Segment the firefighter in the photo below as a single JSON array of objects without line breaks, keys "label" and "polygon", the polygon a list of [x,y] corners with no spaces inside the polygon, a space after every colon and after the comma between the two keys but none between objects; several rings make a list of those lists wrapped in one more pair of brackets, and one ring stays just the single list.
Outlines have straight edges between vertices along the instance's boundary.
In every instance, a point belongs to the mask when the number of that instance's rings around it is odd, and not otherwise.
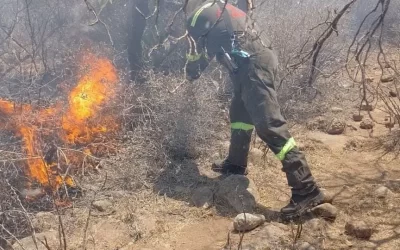
[{"label": "firefighter", "polygon": [[323,202],[324,196],[315,182],[305,157],[299,150],[294,139],[289,132],[287,124],[281,113],[274,85],[278,62],[269,41],[261,36],[254,29],[246,13],[223,0],[192,0],[187,7],[188,18],[187,25],[191,50],[187,56],[186,73],[189,80],[197,80],[214,57],[229,70],[231,79],[233,83],[234,95],[230,109],[231,135],[229,152],[227,158],[221,162],[211,165],[214,171],[224,174],[232,174],[247,175],[247,161],[252,133],[254,129],[281,162],[288,181],[292,194],[290,203],[281,209],[281,213],[284,218],[293,218],[301,215],[310,208]]}]

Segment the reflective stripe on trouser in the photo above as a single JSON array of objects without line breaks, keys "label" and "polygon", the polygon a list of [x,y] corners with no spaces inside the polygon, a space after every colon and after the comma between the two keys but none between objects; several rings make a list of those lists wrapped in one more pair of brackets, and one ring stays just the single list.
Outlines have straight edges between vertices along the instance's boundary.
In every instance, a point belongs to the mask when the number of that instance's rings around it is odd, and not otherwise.
[{"label": "reflective stripe on trouser", "polygon": [[278,154],[276,154],[277,158],[282,161],[285,159],[287,153],[293,149],[296,145],[294,138],[290,138],[285,144]]},{"label": "reflective stripe on trouser", "polygon": [[[281,161],[283,166],[282,170],[286,173],[288,184],[292,189],[292,192],[298,194],[307,193],[315,187],[315,183],[304,154],[299,151],[295,144],[294,140],[288,130],[287,124],[281,113],[274,84],[277,62],[276,57],[271,50],[265,50],[250,58],[234,58],[239,66],[239,70],[231,78],[234,85],[234,96],[230,111],[231,123],[239,121],[248,124],[254,124],[258,136],[268,145],[271,150]],[[233,159],[239,162],[247,161],[248,151],[250,144],[251,135],[236,134],[236,130],[232,130],[231,145],[228,159]]]}]

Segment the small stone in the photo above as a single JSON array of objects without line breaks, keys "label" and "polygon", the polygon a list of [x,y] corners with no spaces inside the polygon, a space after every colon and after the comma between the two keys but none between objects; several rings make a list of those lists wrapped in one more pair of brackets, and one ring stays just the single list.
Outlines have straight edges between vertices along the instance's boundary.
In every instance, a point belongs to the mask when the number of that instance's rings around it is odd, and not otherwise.
[{"label": "small stone", "polygon": [[374,77],[366,77],[366,81],[369,82],[373,82],[375,80]]},{"label": "small stone", "polygon": [[396,122],[385,122],[384,124],[386,128],[390,128],[390,129],[394,127],[395,123]]},{"label": "small stone", "polygon": [[359,114],[353,114],[353,119],[355,122],[359,122],[362,121],[364,116]]},{"label": "small stone", "polygon": [[324,195],[324,199],[323,203],[331,203],[331,205],[333,201],[335,196],[333,193],[323,188],[321,188],[321,192],[322,191]]},{"label": "small stone", "polygon": [[365,241],[358,245],[360,247],[359,249],[367,250],[368,249],[377,249],[377,244],[373,242],[367,241]]},{"label": "small stone", "polygon": [[363,129],[372,129],[374,127],[374,123],[373,121],[369,119],[366,119],[360,123],[360,128]]},{"label": "small stone", "polygon": [[393,195],[393,194],[388,188],[384,186],[380,186],[379,188],[375,190],[374,195],[375,197],[380,198],[385,198],[389,196]]},{"label": "small stone", "polygon": [[321,116],[316,118],[311,121],[307,122],[307,124],[306,125],[309,130],[318,130],[325,131],[329,125],[326,117]]},{"label": "small stone", "polygon": [[400,226],[396,228],[394,230],[395,233],[400,235]]},{"label": "small stone", "polygon": [[353,246],[353,243],[351,241],[347,240],[345,242],[346,246],[351,247]]},{"label": "small stone", "polygon": [[323,203],[325,204],[322,204],[313,208],[312,209],[311,211],[316,215],[321,217],[327,220],[332,220],[332,221],[336,219],[338,213],[338,209],[334,206],[328,203]]},{"label": "small stone", "polygon": [[58,227],[58,220],[57,216],[50,212],[38,212],[32,220],[32,224],[34,228],[37,232],[41,232],[50,230],[51,229],[57,229]]},{"label": "small stone", "polygon": [[315,231],[319,231],[323,230],[326,226],[326,221],[319,218],[314,218],[312,219],[307,221],[305,224],[306,227],[311,229]]},{"label": "small stone", "polygon": [[243,232],[250,231],[261,225],[265,222],[265,216],[263,215],[255,215],[247,213],[241,213],[235,217],[233,224],[233,226],[236,231]]},{"label": "small stone", "polygon": [[111,209],[113,205],[111,201],[107,200],[99,200],[94,202],[92,203],[94,204],[92,204],[94,208],[101,212],[104,212]]},{"label": "small stone", "polygon": [[386,76],[388,77],[383,77],[381,78],[381,82],[385,83],[394,81],[394,77],[392,76]]},{"label": "small stone", "polygon": [[372,105],[368,104],[369,105],[365,104],[362,104],[360,108],[360,110],[365,111],[373,111],[373,109],[374,109]]},{"label": "small stone", "polygon": [[26,198],[30,198],[33,199],[37,198],[45,193],[43,191],[41,188],[30,189],[32,188],[26,188],[28,189],[24,189],[20,191],[21,195]]},{"label": "small stone", "polygon": [[343,112],[343,109],[339,107],[332,107],[331,110],[333,113],[338,113]]},{"label": "small stone", "polygon": [[345,230],[346,234],[362,239],[368,239],[372,236],[373,232],[373,229],[363,221],[359,220],[354,220],[347,222],[345,226]]},{"label": "small stone", "polygon": [[332,122],[328,129],[327,128],[327,133],[333,135],[338,135],[343,133],[346,127],[346,123],[343,121],[335,118]]},{"label": "small stone", "polygon": [[241,213],[245,212],[248,213],[252,213],[257,205],[257,201],[259,197],[258,191],[253,181],[245,176],[241,175],[231,175],[219,183],[218,189],[216,193],[216,197],[228,203],[236,212]]},{"label": "small stone", "polygon": [[357,131],[358,129],[351,124],[347,124],[347,127],[350,128],[351,131]]},{"label": "small stone", "polygon": [[208,187],[200,187],[195,190],[191,198],[193,204],[197,207],[209,208],[212,206],[214,195],[213,191]]},{"label": "small stone", "polygon": [[397,93],[393,91],[389,91],[389,96],[392,97],[397,97]]},{"label": "small stone", "polygon": [[306,242],[300,242],[296,244],[295,247],[296,250],[315,250],[315,249],[310,243]]}]

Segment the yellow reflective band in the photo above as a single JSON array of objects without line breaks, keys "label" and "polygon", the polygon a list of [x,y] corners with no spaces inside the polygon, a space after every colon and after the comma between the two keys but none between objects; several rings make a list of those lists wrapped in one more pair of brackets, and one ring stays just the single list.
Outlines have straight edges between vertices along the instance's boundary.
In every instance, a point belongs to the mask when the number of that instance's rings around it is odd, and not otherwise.
[{"label": "yellow reflective band", "polygon": [[248,124],[240,122],[234,122],[236,123],[232,123],[231,126],[232,129],[243,130],[247,131],[253,129],[254,129],[254,125],[250,124]]},{"label": "yellow reflective band", "polygon": [[199,16],[204,9],[209,7],[213,5],[215,3],[210,3],[206,4],[199,9],[195,14],[192,20],[191,25],[193,27],[195,27],[195,25]]},{"label": "yellow reflective band", "polygon": [[276,153],[277,158],[282,161],[285,159],[287,153],[293,149],[296,145],[296,143],[293,137],[292,136],[286,143],[282,149],[277,155]]},{"label": "yellow reflective band", "polygon": [[201,54],[187,54],[186,59],[187,57],[187,60],[191,62],[199,60],[201,58]]}]

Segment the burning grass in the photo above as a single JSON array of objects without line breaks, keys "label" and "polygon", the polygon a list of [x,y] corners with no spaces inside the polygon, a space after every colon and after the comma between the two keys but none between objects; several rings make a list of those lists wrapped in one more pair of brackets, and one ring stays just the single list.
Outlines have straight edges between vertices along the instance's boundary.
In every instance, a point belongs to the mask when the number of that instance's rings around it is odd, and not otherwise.
[{"label": "burning grass", "polygon": [[[46,108],[37,107],[27,104],[22,104],[5,100],[0,100],[0,112],[2,119],[0,123],[0,129],[7,130],[22,138],[22,147],[26,155],[26,167],[24,171],[29,180],[26,186],[30,187],[36,183],[44,188],[56,191],[64,184],[70,187],[76,186],[70,174],[74,168],[80,166],[86,157],[91,155],[96,147],[92,144],[101,136],[116,132],[119,127],[116,114],[104,111],[104,107],[111,103],[116,97],[119,80],[116,70],[110,60],[88,53],[83,55],[80,64],[78,84],[68,93],[68,101],[67,105],[61,102]],[[61,150],[66,147],[73,148],[79,148],[79,150]],[[49,150],[45,151],[46,144]]]}]

